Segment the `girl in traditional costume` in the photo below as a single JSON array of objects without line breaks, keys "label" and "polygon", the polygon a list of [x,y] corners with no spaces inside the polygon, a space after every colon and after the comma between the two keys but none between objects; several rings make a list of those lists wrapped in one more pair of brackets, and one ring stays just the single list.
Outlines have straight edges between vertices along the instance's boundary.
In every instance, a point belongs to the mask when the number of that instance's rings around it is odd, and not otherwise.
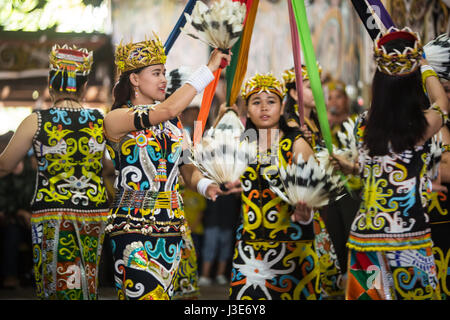
[{"label": "girl in traditional costume", "polygon": [[[442,127],[438,135],[442,137],[441,144],[437,146],[441,148],[441,156],[438,174],[436,182],[439,185],[433,185],[431,192],[427,193],[429,199],[428,208],[428,213],[430,217],[430,223],[433,242],[433,250],[437,271],[438,280],[440,285],[442,299],[450,300],[450,275],[449,271],[450,253],[450,240],[448,236],[450,232],[450,198],[448,194],[450,187],[450,124],[448,121],[446,126]],[[443,82],[448,97],[450,97],[450,82]]]},{"label": "girl in traditional costume", "polygon": [[[299,130],[288,126],[282,115],[282,101],[285,94],[285,87],[272,74],[262,75],[257,74],[247,81],[243,89],[242,95],[246,102],[247,110],[246,133],[251,136],[252,132],[257,138],[258,152],[257,161],[250,163],[241,178],[243,191],[241,195],[242,203],[242,223],[237,230],[237,238],[232,265],[230,299],[320,299],[319,263],[314,246],[314,236],[312,220],[312,210],[303,204],[298,204],[295,208],[284,202],[269,189],[271,184],[280,184],[278,166],[285,166],[300,154],[306,159],[313,154],[313,150]],[[306,222],[301,223],[295,222],[300,219]]]},{"label": "girl in traditional costume", "polygon": [[163,45],[155,34],[153,39],[118,46],[116,50],[116,64],[120,73],[120,78],[113,91],[115,101],[111,111],[105,116],[105,134],[107,138],[107,146],[116,169],[117,175],[115,183],[116,194],[107,230],[110,234],[114,261],[115,283],[120,299],[170,299],[173,293],[173,280],[178,268],[181,257],[182,235],[185,231],[182,199],[179,193],[178,175],[180,172],[186,185],[206,197],[214,199],[222,193],[218,185],[203,177],[195,167],[182,161],[182,151],[188,148],[187,140],[183,138],[182,126],[177,117],[191,102],[197,93],[201,92],[214,78],[213,73],[219,67],[222,57],[229,63],[230,56],[217,50],[213,51],[209,63],[194,71],[187,82],[166,99],[165,56]]},{"label": "girl in traditional costume", "polygon": [[103,132],[103,115],[97,110],[84,108],[80,101],[85,91],[88,76],[93,62],[92,53],[85,49],[73,47],[55,45],[50,54],[49,90],[54,104],[48,109],[35,111],[21,123],[7,148],[0,157],[0,171],[2,175],[11,170],[25,155],[32,146],[38,162],[37,184],[31,207],[32,238],[34,271],[37,296],[42,299],[97,299],[98,269],[108,211],[107,196],[102,176],[102,163],[105,147]]},{"label": "girl in traditional costume", "polygon": [[[316,249],[320,264],[320,272],[322,288],[324,293],[323,298],[334,298],[344,295],[341,270],[332,240],[328,231],[324,220],[321,216],[319,210],[315,210],[313,219]],[[314,99],[311,88],[308,74],[306,66],[302,66],[302,83],[303,111],[304,121],[307,131],[310,136],[309,140],[315,152],[325,149],[325,144],[321,134],[318,118],[316,112]],[[283,71],[283,79],[287,92],[285,100],[284,111],[289,126],[300,128],[300,123],[298,106],[297,102],[298,98],[296,81],[294,68]],[[318,64],[319,76],[323,69]]]},{"label": "girl in traditional costume", "polygon": [[[430,138],[440,130],[447,120],[448,100],[435,72],[422,57],[423,50],[418,35],[407,28],[400,30],[393,28],[376,39],[374,49],[377,66],[372,85],[372,102],[369,111],[362,114],[357,123],[357,136],[359,156],[358,161],[353,163],[337,155],[333,155],[334,165],[345,173],[360,173],[363,182],[362,202],[351,227],[350,236],[347,245],[350,249],[348,265],[348,280],[345,299],[440,299],[440,292],[432,249],[431,231],[423,194],[428,179],[426,174],[430,159]],[[422,78],[428,94],[429,101],[423,90]],[[426,108],[432,100],[431,108]]]}]

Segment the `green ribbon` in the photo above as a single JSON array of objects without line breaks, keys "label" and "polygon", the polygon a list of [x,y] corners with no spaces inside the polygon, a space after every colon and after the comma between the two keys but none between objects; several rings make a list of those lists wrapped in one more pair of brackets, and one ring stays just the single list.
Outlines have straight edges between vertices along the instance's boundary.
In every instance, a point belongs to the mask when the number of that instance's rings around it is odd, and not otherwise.
[{"label": "green ribbon", "polygon": [[321,131],[326,146],[330,154],[331,154],[333,150],[331,133],[329,125],[323,90],[322,87],[315,54],[312,42],[305,6],[303,0],[292,0],[292,6],[296,20],[302,48],[304,55],[304,60],[310,81],[312,91],[314,98]]},{"label": "green ribbon", "polygon": [[[312,43],[311,34],[307,18],[306,8],[303,0],[292,0],[292,6],[296,20],[305,62],[316,107],[319,123],[324,141],[330,155],[333,153],[332,137],[329,124],[323,90],[317,65],[317,61]],[[352,192],[347,183],[344,184],[348,192],[352,195]],[[341,179],[345,179],[344,175],[340,172]]]}]

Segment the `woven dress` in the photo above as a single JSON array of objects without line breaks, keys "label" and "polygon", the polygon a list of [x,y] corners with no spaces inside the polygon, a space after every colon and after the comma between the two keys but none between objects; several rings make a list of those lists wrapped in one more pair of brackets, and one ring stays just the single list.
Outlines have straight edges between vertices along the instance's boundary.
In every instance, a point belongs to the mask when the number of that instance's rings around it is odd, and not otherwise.
[{"label": "woven dress", "polygon": [[243,190],[241,195],[242,203],[241,217],[242,223],[237,230],[237,237],[232,264],[230,299],[235,300],[259,299],[282,300],[321,299],[320,270],[317,254],[315,250],[313,226],[312,221],[305,225],[292,222],[290,216],[295,209],[284,202],[270,190],[270,183],[279,186],[281,182],[278,174],[277,164],[285,166],[293,161],[293,143],[302,136],[299,132],[294,132],[280,138],[278,150],[272,155],[269,150],[266,156],[258,156],[258,161],[249,165],[241,178]]},{"label": "woven dress", "polygon": [[[450,198],[448,193],[440,192],[432,192],[427,194],[429,199],[428,208],[428,213],[430,217],[430,222],[433,244],[432,250],[434,255],[438,278],[441,290],[441,296],[443,300],[450,300],[450,230]],[[442,145],[442,152],[450,152],[450,145]],[[449,191],[450,189],[450,183],[442,183]]]},{"label": "woven dress", "polygon": [[[179,267],[183,245],[182,236],[185,232],[185,223],[182,198],[180,194],[178,181],[180,156],[182,152],[183,133],[181,123],[177,118],[140,130],[130,132],[118,141],[107,139],[107,147],[116,170],[115,190],[116,194],[107,228],[110,237],[114,263],[114,279],[119,299],[169,300],[172,296],[174,288],[173,281]],[[155,108],[155,105],[143,107],[130,106],[137,112],[148,114],[148,108]]]},{"label": "woven dress", "polygon": [[429,299],[439,299],[439,288],[435,263],[432,251],[431,232],[424,194],[427,183],[426,171],[430,161],[430,142],[398,154],[393,152],[383,156],[371,157],[363,144],[363,136],[367,115],[366,111],[357,122],[357,130],[360,170],[363,185],[362,202],[351,227],[350,236],[347,245],[350,249],[348,267],[348,280],[346,294],[346,299],[420,300]]},{"label": "woven dress", "polygon": [[81,108],[65,108],[53,107],[47,110],[36,110],[38,118],[38,129],[33,139],[33,148],[38,162],[36,188],[31,207],[31,214],[34,273],[36,284],[36,291],[39,299],[97,299],[98,268],[104,236],[104,230],[108,213],[107,195],[102,176],[102,160],[105,148],[105,141],[103,133],[103,115],[97,110]]}]

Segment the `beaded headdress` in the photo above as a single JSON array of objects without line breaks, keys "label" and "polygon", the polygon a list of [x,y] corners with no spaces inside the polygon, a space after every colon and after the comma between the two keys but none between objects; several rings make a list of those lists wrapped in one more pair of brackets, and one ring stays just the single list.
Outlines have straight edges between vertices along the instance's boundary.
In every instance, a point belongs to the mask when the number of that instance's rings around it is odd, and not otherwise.
[{"label": "beaded headdress", "polygon": [[[374,42],[374,57],[378,70],[389,75],[403,75],[414,71],[420,64],[423,53],[423,49],[419,35],[407,27],[400,30],[392,26],[384,35],[380,33]],[[388,53],[384,46],[389,42],[397,39],[402,39],[411,41],[414,43],[414,47],[407,47],[401,52],[395,49],[392,52]]]},{"label": "beaded headdress", "polygon": [[[60,73],[64,76],[67,72],[67,80],[66,91],[71,92],[76,92],[76,75],[87,75],[91,70],[93,59],[93,53],[85,48],[77,48],[76,46],[70,47],[66,44],[61,47],[57,44],[53,46],[53,47],[49,55],[50,70],[57,71],[50,80],[49,87],[52,88],[52,83],[56,76]],[[63,85],[62,84],[59,91],[63,91]],[[64,77],[62,78],[64,82]]]},{"label": "beaded headdress", "polygon": [[166,60],[166,56],[163,44],[157,35],[153,32],[154,38],[152,39],[134,43],[122,44],[122,42],[117,46],[115,54],[115,63],[118,69],[119,75],[121,73],[139,68],[157,64],[165,64]]},{"label": "beaded headdress", "polygon": [[346,85],[343,81],[339,80],[331,80],[327,82],[326,85],[329,91],[337,90],[340,91],[346,92]]},{"label": "beaded headdress", "polygon": [[286,92],[284,84],[279,81],[270,73],[263,75],[257,73],[255,76],[246,81],[242,89],[242,98],[247,99],[254,93],[259,93],[264,91],[267,92],[272,92],[278,95],[282,100]]},{"label": "beaded headdress", "polygon": [[[296,82],[295,73],[294,67],[289,69],[285,70],[282,75],[283,79],[285,85]],[[309,78],[306,66],[304,65],[302,65],[301,74],[302,72],[302,80],[305,80],[303,81],[309,80]],[[320,77],[322,73],[322,67],[321,67],[318,62],[317,64],[319,75]]]}]

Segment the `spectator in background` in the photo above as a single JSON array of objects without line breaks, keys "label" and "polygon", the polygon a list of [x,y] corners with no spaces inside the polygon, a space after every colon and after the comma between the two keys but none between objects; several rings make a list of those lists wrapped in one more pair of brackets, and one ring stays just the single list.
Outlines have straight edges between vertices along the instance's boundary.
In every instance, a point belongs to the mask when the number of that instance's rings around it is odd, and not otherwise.
[{"label": "spectator in background", "polygon": [[201,253],[203,261],[201,271],[201,275],[199,279],[199,286],[207,286],[212,284],[212,266],[217,259],[217,271],[215,275],[216,282],[220,285],[229,284],[225,274],[228,265],[231,261],[231,257],[233,249],[234,239],[234,231],[236,228],[240,211],[240,196],[233,194],[217,198],[215,202],[208,200],[204,216],[204,233],[202,251]]},{"label": "spectator in background", "polygon": [[[321,211],[325,223],[335,248],[339,264],[345,282],[346,276],[348,250],[345,246],[349,236],[351,224],[359,208],[360,202],[359,191],[361,188],[361,181],[358,175],[349,175],[348,186],[352,190],[352,194],[346,191],[346,195],[340,199],[332,203]],[[325,85],[328,92],[327,106],[328,116],[333,144],[338,148],[343,148],[337,136],[337,132],[346,132],[342,124],[349,119],[355,120],[359,114],[351,113],[350,100],[346,92],[346,85],[343,81],[330,79]]]},{"label": "spectator in background", "polygon": [[24,159],[19,162],[11,173],[4,177],[0,178],[0,211],[3,217],[1,225],[1,272],[3,280],[2,284],[4,288],[15,289],[31,280],[32,272],[31,245],[31,211],[30,204],[34,192],[36,176],[36,160],[31,149]]}]

